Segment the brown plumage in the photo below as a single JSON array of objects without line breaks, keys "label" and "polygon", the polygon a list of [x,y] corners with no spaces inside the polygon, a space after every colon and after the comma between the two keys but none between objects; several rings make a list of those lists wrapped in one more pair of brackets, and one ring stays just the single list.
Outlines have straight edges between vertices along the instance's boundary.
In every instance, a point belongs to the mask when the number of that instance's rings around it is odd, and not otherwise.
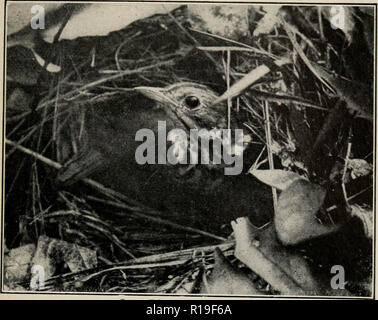
[{"label": "brown plumage", "polygon": [[[72,117],[60,126],[60,149],[64,161],[71,152],[72,141],[76,141],[79,149],[58,174],[57,180],[60,185],[68,185],[88,176],[103,184],[138,200],[151,207],[175,212],[179,215],[192,215],[204,218],[212,223],[229,221],[238,216],[250,216],[251,221],[258,225],[268,221],[271,214],[270,191],[250,176],[243,173],[235,176],[225,176],[222,166],[212,166],[199,164],[195,166],[186,165],[152,164],[139,165],[135,159],[135,150],[142,143],[135,140],[135,133],[142,128],[149,128],[157,135],[157,121],[166,121],[167,132],[175,127],[187,131],[194,128],[227,128],[227,108],[226,104],[211,105],[218,95],[208,87],[193,83],[179,83],[163,88],[138,87],[119,94],[105,101],[91,102],[79,107],[71,113]],[[234,119],[230,126],[235,127],[239,125]]]}]

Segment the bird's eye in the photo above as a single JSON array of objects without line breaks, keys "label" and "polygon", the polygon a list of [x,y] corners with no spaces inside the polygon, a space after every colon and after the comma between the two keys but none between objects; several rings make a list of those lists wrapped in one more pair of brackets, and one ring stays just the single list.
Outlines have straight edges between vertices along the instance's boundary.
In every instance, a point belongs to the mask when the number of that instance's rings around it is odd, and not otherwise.
[{"label": "bird's eye", "polygon": [[198,97],[194,96],[187,96],[185,99],[185,104],[188,108],[193,109],[198,107],[199,105],[200,107],[200,101]]}]

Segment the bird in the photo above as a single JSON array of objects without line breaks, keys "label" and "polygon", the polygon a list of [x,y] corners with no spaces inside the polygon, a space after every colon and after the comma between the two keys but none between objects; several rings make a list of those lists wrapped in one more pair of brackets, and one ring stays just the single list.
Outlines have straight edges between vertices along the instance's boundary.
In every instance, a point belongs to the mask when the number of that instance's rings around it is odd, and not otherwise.
[{"label": "bird", "polygon": [[159,135],[159,122],[165,122],[167,132],[173,129],[180,129],[187,133],[192,129],[223,129],[240,127],[240,122],[235,115],[228,124],[227,117],[227,103],[212,104],[219,95],[208,86],[192,82],[180,82],[163,87],[138,87],[121,90],[110,98],[94,100],[77,106],[71,109],[71,118],[65,121],[60,120],[58,133],[63,167],[59,170],[56,180],[58,186],[67,187],[84,178],[89,177],[152,208],[173,213],[184,220],[189,217],[193,217],[194,223],[210,230],[241,216],[248,216],[253,224],[260,225],[264,224],[272,218],[272,207],[269,189],[244,171],[239,175],[225,175],[223,165],[196,164],[137,164],[135,154],[141,143],[135,139],[136,133],[143,128]]}]

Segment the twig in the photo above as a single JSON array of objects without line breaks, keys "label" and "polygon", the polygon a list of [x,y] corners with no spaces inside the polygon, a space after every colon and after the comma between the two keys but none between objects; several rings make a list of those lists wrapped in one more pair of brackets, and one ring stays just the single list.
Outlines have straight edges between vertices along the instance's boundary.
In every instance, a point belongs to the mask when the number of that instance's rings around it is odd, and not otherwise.
[{"label": "twig", "polygon": [[59,97],[58,99],[60,92],[60,77],[59,77],[57,85],[56,100],[55,98],[54,109],[53,121],[52,134],[52,139],[55,143],[56,139],[57,131],[57,127],[58,113],[57,115],[58,107],[58,103]]},{"label": "twig", "polygon": [[[127,70],[123,71],[111,76],[100,79],[90,83],[86,84],[81,87],[69,92],[68,92],[60,97],[59,100],[60,101],[71,98],[73,94],[78,94],[80,95],[83,91],[97,86],[110,81],[116,80],[125,76],[135,74],[158,67],[166,65],[170,65],[173,64],[175,59],[170,59],[172,60],[163,61],[152,65],[146,66],[131,70]],[[25,117],[31,113],[31,111],[28,111],[21,114],[7,119],[7,122],[11,122],[19,120]],[[35,110],[37,111],[43,108],[48,106],[56,101],[56,98],[53,98],[39,105]]]},{"label": "twig", "polygon": [[[218,245],[207,246],[187,249],[169,252],[168,253],[158,254],[151,255],[129,260],[125,262],[118,263],[112,264],[112,267],[106,266],[105,267],[108,272],[111,268],[126,266],[131,266],[136,265],[137,268],[140,263],[144,267],[158,266],[162,267],[163,265],[160,263],[169,263],[170,266],[183,264],[189,260],[187,259],[193,259],[193,255],[195,251],[200,251],[206,253],[211,253],[217,248],[224,252],[229,250],[235,245],[235,241],[230,241],[225,243]],[[67,273],[63,275],[54,276],[46,280],[46,285],[47,285],[57,279],[62,281],[82,275],[88,274],[92,272],[96,272],[97,273],[104,270],[103,267],[98,267],[90,269],[75,272]]]},{"label": "twig", "polygon": [[322,12],[322,7],[319,6],[317,9],[318,16],[319,30],[320,38],[324,43],[325,41],[325,39],[323,27]]},{"label": "twig", "polygon": [[342,177],[342,181],[341,185],[345,202],[346,202],[347,207],[349,207],[348,198],[345,184],[349,158],[350,158],[351,150],[352,145],[350,139],[351,141],[351,131],[350,129],[349,134],[347,148],[344,165]]},{"label": "twig", "polygon": [[140,35],[143,32],[139,31],[133,35],[130,37],[129,37],[119,45],[115,53],[115,58],[116,66],[118,71],[122,71],[122,69],[119,63],[119,54],[123,46],[128,43],[133,39]]},{"label": "twig", "polygon": [[5,140],[6,144],[10,145],[23,152],[50,166],[56,169],[58,169],[62,168],[62,165],[43,156],[38,153],[33,151],[5,138]]},{"label": "twig", "polygon": [[[269,166],[270,170],[274,170],[273,154],[271,149],[272,141],[270,126],[270,122],[269,105],[267,101],[266,102],[265,100],[264,105],[265,125],[266,141],[268,156]],[[274,208],[274,212],[276,215],[277,211],[277,200],[278,202],[277,192],[276,188],[272,187],[273,202]]]},{"label": "twig", "polygon": [[26,120],[24,119],[22,119],[9,133],[7,131],[7,136],[10,137],[16,132],[17,132],[19,128],[23,125]]},{"label": "twig", "polygon": [[[177,224],[163,219],[150,216],[143,213],[132,211],[132,215],[140,218],[149,220],[154,222],[172,227],[176,229],[198,234],[218,240],[222,241],[226,241],[227,239],[223,237],[218,236],[205,231],[200,230],[195,228],[188,227]],[[96,199],[88,197],[90,199],[101,203],[105,203],[112,206],[120,209],[124,209],[128,210],[124,205],[116,202],[109,201],[105,201],[100,199]]]},{"label": "twig", "polygon": [[[229,50],[227,50],[227,56],[226,73],[227,91],[230,89],[230,69],[231,51]],[[227,128],[230,129],[231,117],[231,99],[230,95],[227,99]]]},{"label": "twig", "polygon": [[347,199],[348,202],[352,200],[358,196],[365,192],[373,187],[372,185],[371,185],[367,187],[353,195],[348,198]]},{"label": "twig", "polygon": [[275,59],[278,57],[266,51],[255,48],[241,42],[236,41],[222,36],[209,33],[191,28],[189,28],[189,30],[202,34],[206,35],[210,37],[219,39],[223,40],[227,42],[233,43],[246,48],[255,52],[256,53],[264,55],[272,58]]}]

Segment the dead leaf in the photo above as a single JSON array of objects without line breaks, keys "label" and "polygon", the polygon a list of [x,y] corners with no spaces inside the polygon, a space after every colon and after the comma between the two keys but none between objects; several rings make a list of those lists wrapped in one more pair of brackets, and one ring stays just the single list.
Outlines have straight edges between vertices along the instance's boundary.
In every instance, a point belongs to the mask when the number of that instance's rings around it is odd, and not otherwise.
[{"label": "dead leaf", "polygon": [[353,15],[354,8],[352,7],[337,5],[331,6],[324,6],[320,7],[323,15],[328,20],[331,25],[331,27],[335,30],[339,29],[344,33],[348,43],[352,43],[352,36],[355,23]]},{"label": "dead leaf", "polygon": [[363,226],[364,232],[367,238],[372,239],[374,231],[373,216],[373,211],[369,208],[365,208],[361,206],[357,205],[351,205],[351,215],[357,217],[361,222]]},{"label": "dead leaf", "polygon": [[289,187],[295,180],[300,179],[305,179],[295,172],[278,169],[268,170],[260,170],[252,169],[248,172],[250,173],[262,182],[281,191]]},{"label": "dead leaf", "polygon": [[243,5],[234,6],[220,5],[194,4],[188,4],[188,11],[189,21],[193,29],[206,32],[228,38],[229,39],[238,40],[242,37],[249,35],[249,11],[253,9],[249,6]]},{"label": "dead leaf", "polygon": [[[238,219],[232,223],[236,241],[235,256],[241,261],[269,283],[275,289],[284,294],[299,295],[297,294],[316,295],[325,295],[348,296],[350,295],[349,291],[344,289],[336,290],[329,288],[329,282],[325,283],[315,277],[308,262],[302,254],[294,250],[288,250],[278,241],[275,229],[272,225],[262,230],[253,227],[247,218],[243,217]],[[255,253],[260,252],[260,254]]]},{"label": "dead leaf", "polygon": [[30,109],[30,105],[32,101],[32,96],[25,92],[23,89],[19,88],[15,88],[7,99],[6,108],[7,116],[17,115],[18,114],[29,111]]},{"label": "dead leaf", "polygon": [[234,231],[236,243],[235,256],[237,258],[272,286],[276,290],[285,295],[303,295],[307,293],[296,281],[277,264],[275,262],[269,255],[264,254],[256,243],[257,242],[255,237],[257,228],[253,227],[247,218],[243,217],[231,222],[232,227]]},{"label": "dead leaf", "polygon": [[200,293],[215,294],[226,294],[249,295],[261,295],[262,293],[257,290],[253,284],[250,278],[241,271],[234,268],[228,260],[224,256],[220,249],[216,248],[214,252],[214,260],[215,258],[214,268],[211,274],[207,279],[204,274],[204,280],[202,284]]},{"label": "dead leaf", "polygon": [[4,271],[5,281],[10,287],[14,286],[16,282],[22,282],[30,278],[30,264],[36,248],[34,244],[29,244],[13,249],[11,249],[8,253],[4,255]]},{"label": "dead leaf", "polygon": [[[285,294],[290,294],[292,288],[286,288],[288,287],[280,275],[282,271],[291,278],[294,283],[306,292],[318,293],[321,291],[318,283],[313,277],[307,262],[302,256],[292,251],[289,251],[278,241],[276,233],[272,225],[262,230],[253,227],[247,218],[238,218],[232,225],[235,235],[236,243],[235,256],[239,259],[273,286],[277,290],[288,290]],[[270,273],[268,268],[266,267],[264,261],[253,253],[257,250],[262,253],[263,257],[274,263],[273,268]],[[248,262],[253,260],[253,264]],[[250,247],[252,246],[256,247],[256,249]],[[296,292],[299,288],[294,289]]]},{"label": "dead leaf", "polygon": [[58,265],[65,263],[69,268],[71,272],[76,272],[95,267],[97,264],[97,256],[95,251],[75,244],[66,242],[66,241],[49,238],[45,236],[41,236],[38,240],[37,248],[31,264],[41,266],[44,270],[46,280],[54,274]]},{"label": "dead leaf", "polygon": [[366,176],[372,173],[373,171],[373,166],[363,159],[348,159],[347,164],[349,170],[351,170],[351,178],[353,179],[357,179],[355,178]]},{"label": "dead leaf", "polygon": [[[57,73],[61,71],[61,67],[50,62],[49,62],[46,67],[45,66],[46,71],[53,73]],[[44,67],[46,63],[45,59],[42,58],[35,50],[31,49],[34,56],[36,60],[40,65]]]},{"label": "dead leaf", "polygon": [[256,28],[253,33],[253,36],[257,36],[261,34],[268,34],[273,31],[275,26],[280,23],[278,16],[279,11],[282,7],[278,5],[265,5],[267,6],[262,6],[263,10],[266,12],[264,16],[260,20]]},{"label": "dead leaf", "polygon": [[275,228],[279,239],[284,245],[294,245],[306,240],[328,234],[338,229],[336,225],[329,226],[318,223],[316,219],[316,214],[322,205],[326,194],[326,190],[320,186],[303,179],[298,179],[287,188],[282,191],[278,199],[277,208],[274,219]]}]

